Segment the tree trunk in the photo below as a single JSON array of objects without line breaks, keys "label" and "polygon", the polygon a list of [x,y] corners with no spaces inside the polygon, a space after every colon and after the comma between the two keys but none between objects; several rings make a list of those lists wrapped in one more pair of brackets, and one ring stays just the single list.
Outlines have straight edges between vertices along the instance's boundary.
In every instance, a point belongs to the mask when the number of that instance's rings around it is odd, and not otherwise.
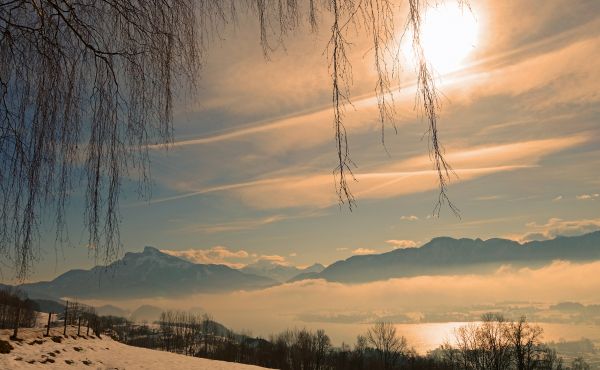
[{"label": "tree trunk", "polygon": [[79,316],[78,321],[78,330],[77,335],[80,336],[81,322],[81,316]]}]

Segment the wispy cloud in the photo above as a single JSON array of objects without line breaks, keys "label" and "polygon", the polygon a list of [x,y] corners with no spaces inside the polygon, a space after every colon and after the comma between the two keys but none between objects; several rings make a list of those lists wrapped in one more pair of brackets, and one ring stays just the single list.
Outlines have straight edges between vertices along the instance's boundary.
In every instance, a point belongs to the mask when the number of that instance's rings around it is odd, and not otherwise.
[{"label": "wispy cloud", "polygon": [[[572,147],[585,141],[582,136],[493,145],[483,147],[452,151],[448,150],[448,158],[454,167],[456,176],[455,182],[466,181],[490,174],[535,166],[546,155]],[[328,175],[305,174],[307,175],[281,178],[273,182],[237,188],[233,190],[246,204],[261,209],[309,206],[325,207],[336,203],[337,199],[331,188],[332,177]],[[356,173],[357,183],[353,185],[356,196],[360,199],[377,199],[394,197],[437,189],[437,175],[435,171],[422,169],[430,166],[429,158],[425,155],[380,167],[369,173]]]},{"label": "wispy cloud", "polygon": [[419,220],[419,217],[414,215],[411,215],[405,216],[404,215],[400,217],[400,220],[409,221],[415,221]]},{"label": "wispy cloud", "polygon": [[414,248],[418,246],[418,242],[411,240],[402,240],[390,239],[392,240],[387,240],[386,243],[390,245],[395,249],[397,249]]},{"label": "wispy cloud", "polygon": [[373,249],[365,248],[357,248],[352,251],[352,254],[357,255],[365,255],[377,253],[377,251]]},{"label": "wispy cloud", "polygon": [[280,264],[287,264],[287,261],[285,257],[278,255],[263,255],[258,258],[258,260],[268,261]]},{"label": "wispy cloud", "polygon": [[[207,249],[197,248],[199,249],[176,250],[163,249],[161,252],[187,260],[194,263],[203,264],[220,264],[239,269],[249,264],[261,261],[266,261],[273,264],[284,265],[292,265],[284,256],[273,254],[262,254],[250,253],[244,250],[232,250],[224,246],[215,246]],[[289,256],[297,254],[293,253]]]},{"label": "wispy cloud", "polygon": [[[328,174],[313,172],[281,177],[274,177],[204,188],[155,201],[162,202],[210,193],[221,192],[229,192],[246,204],[257,209],[271,209],[301,207],[312,207],[323,208],[337,203],[337,196],[332,190],[332,177]],[[528,141],[515,143],[490,145],[473,148],[447,150],[447,158],[454,168],[454,182],[468,181],[486,175],[536,166],[540,160],[545,156],[585,142],[586,138],[578,136]],[[372,172],[355,173],[357,181],[353,186],[354,193],[360,199],[378,199],[394,197],[437,189],[437,172],[429,169],[431,164],[428,156],[418,156],[409,159],[374,168]],[[273,222],[281,219],[276,217],[265,221]],[[233,227],[243,227],[247,226],[242,224]]]},{"label": "wispy cloud", "polygon": [[600,195],[600,194],[596,193],[592,194],[585,194],[577,195],[576,198],[578,200],[593,200],[597,199]]},{"label": "wispy cloud", "polygon": [[177,232],[188,232],[211,233],[215,233],[235,231],[256,229],[257,228],[266,225],[281,221],[289,217],[282,215],[273,215],[268,217],[253,219],[241,220],[224,223],[208,224],[192,225],[182,228]]},{"label": "wispy cloud", "polygon": [[577,235],[598,230],[600,230],[600,219],[589,219],[565,220],[558,218],[551,218],[544,224],[539,224],[535,222],[531,222],[526,225],[529,230],[527,233],[519,238],[521,241],[542,240],[552,239],[558,236],[568,236]]},{"label": "wispy cloud", "polygon": [[482,196],[476,197],[473,199],[480,201],[486,201],[497,200],[502,198],[502,196],[498,195],[491,195],[487,196]]},{"label": "wispy cloud", "polygon": [[245,261],[250,258],[250,254],[244,250],[233,251],[224,246],[215,246],[208,249],[169,250],[167,249],[161,250],[163,253],[182,258],[194,263],[203,264],[221,264],[236,268],[240,268],[246,265]]}]

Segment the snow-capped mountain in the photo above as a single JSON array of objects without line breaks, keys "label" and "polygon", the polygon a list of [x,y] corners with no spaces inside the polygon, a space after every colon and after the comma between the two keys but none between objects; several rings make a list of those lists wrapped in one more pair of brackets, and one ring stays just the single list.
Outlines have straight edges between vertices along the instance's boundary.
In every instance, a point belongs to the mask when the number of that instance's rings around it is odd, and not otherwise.
[{"label": "snow-capped mountain", "polygon": [[219,292],[243,289],[256,289],[274,285],[278,282],[266,277],[254,275],[237,270],[224,265],[208,264],[197,264],[163,253],[154,247],[145,247],[142,253],[126,253],[123,258],[105,267],[97,266],[89,270],[71,270],[48,282],[40,282],[22,285],[21,289],[27,292],[31,297],[80,297],[84,298],[139,297],[174,296],[202,292]]}]

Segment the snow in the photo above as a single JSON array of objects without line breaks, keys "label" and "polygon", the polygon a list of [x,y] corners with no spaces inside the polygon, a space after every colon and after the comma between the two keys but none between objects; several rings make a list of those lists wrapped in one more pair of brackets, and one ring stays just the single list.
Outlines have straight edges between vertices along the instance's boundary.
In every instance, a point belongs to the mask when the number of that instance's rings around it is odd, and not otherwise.
[{"label": "snow", "polygon": [[[166,352],[128,346],[104,336],[100,339],[90,336],[76,337],[77,327],[70,327],[68,331],[69,337],[63,338],[61,343],[54,342],[51,337],[44,337],[45,329],[37,328],[20,328],[18,337],[23,341],[9,341],[14,348],[9,354],[0,354],[0,369],[62,369],[135,370],[139,369],[216,370],[257,370],[265,368],[254,366],[192,357]],[[13,330],[0,330],[0,340],[8,340]],[[50,336],[62,335],[64,328],[51,328]],[[81,333],[85,334],[86,330],[82,327]]]}]

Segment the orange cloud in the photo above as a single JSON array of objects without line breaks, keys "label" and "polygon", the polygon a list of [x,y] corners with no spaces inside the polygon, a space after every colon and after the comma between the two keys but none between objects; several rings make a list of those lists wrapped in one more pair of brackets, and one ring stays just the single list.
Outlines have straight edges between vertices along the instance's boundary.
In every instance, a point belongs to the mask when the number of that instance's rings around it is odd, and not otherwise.
[{"label": "orange cloud", "polygon": [[377,252],[377,251],[373,249],[363,248],[357,248],[352,251],[352,254],[357,255],[364,255],[373,254]]},{"label": "orange cloud", "polygon": [[222,246],[215,246],[208,249],[169,250],[161,250],[163,253],[182,258],[194,263],[203,264],[221,264],[236,268],[241,268],[246,264],[239,261],[241,260],[247,260],[250,256],[245,250],[234,251],[230,250],[226,247]]},{"label": "orange cloud", "polygon": [[391,240],[387,240],[386,243],[389,244],[395,249],[414,248],[418,246],[417,242],[416,242],[412,240],[397,240],[393,239]]},{"label": "orange cloud", "polygon": [[529,230],[526,234],[516,238],[520,241],[545,240],[554,238],[558,236],[567,236],[578,235],[599,230],[600,230],[600,219],[589,219],[565,220],[558,218],[551,218],[544,224],[539,224],[535,222],[531,222],[526,225]]},{"label": "orange cloud", "polygon": [[[535,166],[545,156],[577,145],[585,141],[584,137],[571,137],[530,141],[508,144],[500,144],[452,151],[448,150],[447,158],[453,165],[457,177],[453,178],[454,182],[466,181],[490,174]],[[235,188],[231,191],[245,203],[253,207],[261,209],[309,206],[316,207],[326,207],[337,202],[336,196],[332,189],[333,179],[331,175],[317,174],[306,174],[275,179],[269,182],[263,182],[244,187]],[[357,182],[352,184],[355,195],[361,199],[377,199],[394,197],[437,189],[437,172],[428,169],[431,165],[428,156],[419,156],[411,159],[380,167],[369,173],[356,173]]]}]

